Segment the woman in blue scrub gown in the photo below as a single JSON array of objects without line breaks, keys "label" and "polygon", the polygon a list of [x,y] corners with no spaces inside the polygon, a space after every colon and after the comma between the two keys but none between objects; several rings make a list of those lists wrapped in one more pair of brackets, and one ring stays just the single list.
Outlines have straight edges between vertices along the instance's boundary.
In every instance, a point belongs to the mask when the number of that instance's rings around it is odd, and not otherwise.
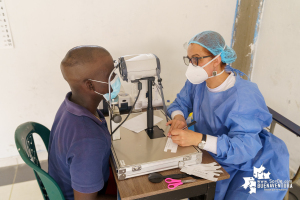
[{"label": "woman in blue scrub gown", "polygon": [[[230,199],[263,199],[282,200],[288,190],[258,188],[256,184],[260,181],[280,180],[283,182],[289,179],[289,154],[286,146],[284,142],[264,129],[270,125],[272,121],[272,116],[269,112],[263,97],[256,84],[241,78],[243,73],[225,64],[235,62],[236,56],[234,50],[226,45],[224,40],[220,34],[212,31],[205,31],[193,37],[189,42],[188,48],[187,52],[188,56],[184,58],[187,65],[189,65],[186,74],[188,79],[175,100],[168,108],[168,113],[172,116],[172,120],[167,124],[171,124],[170,133],[174,142],[182,146],[198,145],[202,140],[204,133],[206,136],[206,143],[203,148],[207,150],[212,156],[230,175],[229,179],[218,181],[216,185],[215,200]],[[192,111],[195,122],[195,132],[190,130],[181,130],[186,124],[185,120]],[[256,183],[247,185],[244,178],[251,177]],[[254,167],[260,169],[254,172]],[[256,175],[260,172],[260,178]]]}]

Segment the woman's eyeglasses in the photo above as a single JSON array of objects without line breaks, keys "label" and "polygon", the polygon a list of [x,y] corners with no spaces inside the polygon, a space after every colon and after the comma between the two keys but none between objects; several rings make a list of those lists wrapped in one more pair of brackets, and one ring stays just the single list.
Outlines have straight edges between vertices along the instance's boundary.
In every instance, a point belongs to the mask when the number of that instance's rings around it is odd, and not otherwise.
[{"label": "woman's eyeglasses", "polygon": [[211,57],[211,56],[196,57],[189,58],[188,56],[184,56],[183,58],[184,62],[188,67],[189,63],[193,63],[191,64],[196,67],[197,65],[198,67],[198,61],[204,58]]}]

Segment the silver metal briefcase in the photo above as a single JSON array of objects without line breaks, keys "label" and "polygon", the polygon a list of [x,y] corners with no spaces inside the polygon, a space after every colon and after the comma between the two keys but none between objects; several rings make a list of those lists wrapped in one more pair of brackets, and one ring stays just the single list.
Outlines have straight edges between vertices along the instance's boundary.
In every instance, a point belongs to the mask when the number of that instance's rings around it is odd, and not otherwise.
[{"label": "silver metal briefcase", "polygon": [[[144,130],[138,133],[133,132],[123,127],[120,127],[121,140],[112,141],[111,152],[112,150],[112,157],[119,181],[129,178],[170,169],[180,168],[186,165],[198,164],[202,162],[202,151],[197,147],[192,146],[186,147],[180,147],[179,145],[176,153],[164,152],[165,145],[168,138],[164,137],[150,139],[148,135]],[[167,134],[170,127],[166,125],[166,119],[162,110],[155,110],[153,114],[163,119],[162,121],[156,124],[159,128],[164,130],[165,137]],[[129,119],[134,117],[142,113],[132,113],[128,119]],[[106,120],[109,128],[109,119],[107,116]],[[123,120],[127,115],[122,115]]]}]

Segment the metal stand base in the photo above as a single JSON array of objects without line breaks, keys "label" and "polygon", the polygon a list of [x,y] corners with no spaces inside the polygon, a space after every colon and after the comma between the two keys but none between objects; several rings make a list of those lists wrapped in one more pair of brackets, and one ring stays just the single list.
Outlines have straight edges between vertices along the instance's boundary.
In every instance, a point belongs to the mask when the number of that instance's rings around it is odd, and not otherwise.
[{"label": "metal stand base", "polygon": [[153,126],[153,129],[152,130],[148,129],[145,129],[145,130],[147,133],[150,139],[161,138],[161,137],[165,137],[164,132],[164,131],[157,126]]}]

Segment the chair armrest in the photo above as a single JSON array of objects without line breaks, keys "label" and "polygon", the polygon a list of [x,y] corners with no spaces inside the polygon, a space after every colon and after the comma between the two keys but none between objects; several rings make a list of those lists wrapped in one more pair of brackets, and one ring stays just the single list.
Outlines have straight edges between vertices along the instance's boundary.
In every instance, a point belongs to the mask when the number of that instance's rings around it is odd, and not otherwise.
[{"label": "chair armrest", "polygon": [[281,115],[280,114],[269,107],[268,106],[269,111],[272,115],[273,120],[277,122],[279,124],[293,133],[297,136],[300,137],[300,126],[299,126],[288,119]]}]

